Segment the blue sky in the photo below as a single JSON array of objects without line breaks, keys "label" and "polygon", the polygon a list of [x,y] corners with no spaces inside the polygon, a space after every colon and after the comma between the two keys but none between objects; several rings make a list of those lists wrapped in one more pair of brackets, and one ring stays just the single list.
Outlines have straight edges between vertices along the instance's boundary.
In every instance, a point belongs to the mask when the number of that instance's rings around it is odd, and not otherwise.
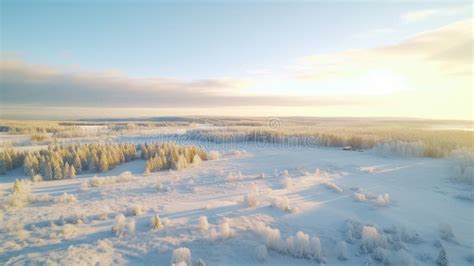
[{"label": "blue sky", "polygon": [[454,21],[460,17],[446,17],[414,24],[402,22],[399,15],[410,11],[459,5],[459,3],[443,4],[416,4],[412,2],[377,4],[373,2],[343,3],[316,2],[312,3],[254,3],[250,2],[216,3],[164,3],[149,1],[130,2],[92,1],[2,1],[2,53],[18,56],[27,62],[90,71],[117,70],[136,77],[169,76],[183,78],[199,78],[240,75],[263,69],[274,69],[290,62],[296,58],[312,54],[359,48],[374,47],[399,41],[415,33]]},{"label": "blue sky", "polygon": [[[94,1],[5,1],[1,2],[1,51],[0,101],[14,112],[21,107],[88,107],[115,106],[167,108],[171,106],[188,109],[179,114],[221,114],[335,116],[395,116],[472,119],[472,92],[472,22],[473,9],[471,2],[359,1],[278,2],[230,1],[226,2]],[[425,104],[413,103],[401,111],[398,105],[419,97],[430,98]],[[448,108],[441,102],[448,97],[456,99],[456,108]],[[431,109],[448,111],[433,113]]]}]

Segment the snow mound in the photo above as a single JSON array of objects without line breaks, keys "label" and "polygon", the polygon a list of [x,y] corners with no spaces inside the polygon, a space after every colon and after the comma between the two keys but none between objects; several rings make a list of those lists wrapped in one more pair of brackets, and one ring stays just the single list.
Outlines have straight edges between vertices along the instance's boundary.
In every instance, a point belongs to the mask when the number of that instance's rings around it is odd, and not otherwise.
[{"label": "snow mound", "polygon": [[328,188],[332,190],[337,193],[342,193],[343,191],[344,190],[335,184],[331,182],[325,182],[324,185]]},{"label": "snow mound", "polygon": [[288,198],[286,196],[282,196],[280,197],[276,197],[272,199],[271,206],[275,208],[280,209],[286,212],[291,212],[291,208],[290,207]]},{"label": "snow mound", "polygon": [[72,203],[77,201],[77,199],[74,195],[70,194],[69,194],[66,192],[64,192],[57,200],[58,202],[65,203]]},{"label": "snow mound", "polygon": [[208,220],[206,216],[201,216],[199,219],[199,229],[202,231],[208,231],[209,227],[209,225]]},{"label": "snow mound", "polygon": [[192,266],[192,262],[191,251],[189,248],[181,247],[176,249],[175,249],[172,254],[172,259],[171,261],[172,265],[179,265]]},{"label": "snow mound", "polygon": [[383,194],[385,195],[380,195],[380,193],[374,201],[375,205],[380,207],[384,207],[389,205],[390,203],[390,197],[388,193]]}]

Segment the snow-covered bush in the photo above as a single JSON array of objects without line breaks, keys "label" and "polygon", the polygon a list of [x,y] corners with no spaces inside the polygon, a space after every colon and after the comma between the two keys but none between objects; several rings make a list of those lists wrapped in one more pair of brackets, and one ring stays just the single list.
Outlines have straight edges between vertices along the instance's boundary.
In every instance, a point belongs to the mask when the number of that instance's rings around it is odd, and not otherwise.
[{"label": "snow-covered bush", "polygon": [[201,216],[199,219],[199,229],[202,231],[208,231],[209,227],[209,225],[208,220],[206,216]]},{"label": "snow-covered bush", "polygon": [[12,194],[6,197],[6,205],[11,207],[20,208],[25,206],[31,203],[38,202],[45,202],[51,200],[47,194],[31,194],[30,181],[25,179],[22,180],[16,180],[13,186]]},{"label": "snow-covered bush", "polygon": [[356,193],[358,192],[354,193],[354,199],[357,201],[362,202],[367,201],[367,197],[366,197],[365,193]]},{"label": "snow-covered bush", "polygon": [[150,224],[152,229],[160,229],[162,226],[161,220],[158,214],[155,214],[151,219]]},{"label": "snow-covered bush", "polygon": [[438,257],[436,261],[437,265],[442,266],[448,266],[449,264],[449,259],[446,251],[444,247],[441,247]]},{"label": "snow-covered bush", "polygon": [[89,182],[85,181],[82,181],[80,184],[80,189],[84,191],[88,190],[89,186]]},{"label": "snow-covered bush", "polygon": [[390,197],[388,193],[383,194],[385,195],[380,195],[380,193],[374,201],[375,205],[382,207],[387,206],[390,204]]},{"label": "snow-covered bush", "polygon": [[340,260],[347,260],[348,258],[348,254],[346,241],[339,241],[336,248],[337,254],[337,258]]},{"label": "snow-covered bush", "polygon": [[258,176],[258,179],[265,179],[265,173],[261,172]]},{"label": "snow-covered bush", "polygon": [[63,227],[63,228],[62,232],[65,239],[69,239],[73,237],[77,232],[77,227],[71,224],[65,224]]},{"label": "snow-covered bush", "polygon": [[264,239],[266,247],[270,249],[274,250],[283,254],[289,254],[292,256],[299,258],[306,258],[315,260],[319,262],[324,262],[324,259],[322,255],[321,243],[318,237],[311,237],[300,230],[295,236],[288,237],[285,242],[281,238],[279,229],[274,229],[266,225],[262,222],[257,222],[255,228],[255,232],[262,236]]},{"label": "snow-covered bush", "polygon": [[290,177],[286,176],[282,181],[283,188],[288,189],[292,187],[293,185],[293,181]]},{"label": "snow-covered bush", "polygon": [[344,190],[335,184],[331,182],[325,182],[324,185],[328,188],[332,190],[337,193],[342,193],[343,191]]},{"label": "snow-covered bush", "polygon": [[462,151],[455,151],[450,154],[449,158],[451,162],[452,172],[453,172],[452,176],[453,180],[458,182],[467,184],[474,185],[474,153],[470,152]]},{"label": "snow-covered bush", "polygon": [[280,231],[276,228],[274,229],[268,226],[267,226],[262,222],[257,222],[255,227],[255,231],[264,238],[265,243],[268,248],[281,252],[285,250],[285,244],[282,240],[280,235]]},{"label": "snow-covered bush", "polygon": [[367,252],[371,252],[375,250],[378,247],[383,247],[383,241],[379,233],[375,227],[371,226],[363,226],[362,231],[362,246]]},{"label": "snow-covered bush", "polygon": [[131,218],[127,220],[123,214],[118,214],[115,219],[115,223],[112,227],[112,233],[119,237],[121,237],[127,234],[131,235],[135,233],[135,219]]},{"label": "snow-covered bush", "polygon": [[43,178],[41,175],[37,174],[38,175],[34,175],[32,178],[32,181],[35,182],[40,182],[44,179]]},{"label": "snow-covered bush", "polygon": [[276,197],[272,199],[271,207],[272,205],[272,207],[280,209],[287,212],[291,212],[291,208],[290,207],[288,198],[286,196],[282,196],[280,197]]},{"label": "snow-covered bush", "polygon": [[65,192],[60,196],[58,197],[57,201],[63,203],[67,203],[65,202],[69,203],[76,202],[77,200],[77,199],[73,194],[69,194],[66,192]]},{"label": "snow-covered bush", "polygon": [[306,258],[313,259],[319,262],[323,260],[322,256],[320,239],[317,237],[310,238],[310,236],[306,234],[299,230],[294,237],[292,236],[286,239],[286,247],[287,251],[295,257],[302,258]]},{"label": "snow-covered bush", "polygon": [[226,239],[233,237],[234,234],[232,229],[230,227],[229,223],[225,221],[219,225],[220,235],[221,238]]},{"label": "snow-covered bush", "polygon": [[387,250],[381,247],[378,247],[374,250],[373,254],[373,258],[377,261],[384,263],[388,261],[388,254],[389,254]]},{"label": "snow-covered bush", "polygon": [[146,211],[144,207],[140,205],[134,205],[128,208],[128,213],[131,215],[135,216],[139,216],[143,215]]},{"label": "snow-covered bush", "polygon": [[456,238],[453,232],[452,228],[449,224],[443,223],[439,225],[439,231],[440,237],[444,240],[448,241],[452,241],[456,239]]},{"label": "snow-covered bush", "polygon": [[251,188],[251,190],[248,194],[244,196],[244,202],[250,207],[255,207],[258,203],[258,201],[259,191],[257,186],[253,185]]},{"label": "snow-covered bush", "polygon": [[184,247],[180,247],[180,248],[175,249],[172,254],[172,259],[171,261],[172,265],[179,265],[192,266],[192,262],[191,251],[190,249]]},{"label": "snow-covered bush", "polygon": [[209,160],[218,160],[220,157],[221,156],[219,152],[214,150],[213,150],[209,152],[208,157]]},{"label": "snow-covered bush", "polygon": [[258,261],[262,263],[266,261],[268,257],[267,249],[265,245],[260,245],[256,247],[256,257]]},{"label": "snow-covered bush", "polygon": [[288,177],[289,175],[289,174],[288,170],[284,169],[286,170],[282,170],[280,174],[282,177]]}]

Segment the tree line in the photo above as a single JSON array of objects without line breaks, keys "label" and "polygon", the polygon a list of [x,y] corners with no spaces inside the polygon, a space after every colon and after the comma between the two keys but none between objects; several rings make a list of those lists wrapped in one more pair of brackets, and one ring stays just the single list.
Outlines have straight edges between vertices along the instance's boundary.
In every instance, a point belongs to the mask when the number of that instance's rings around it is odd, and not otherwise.
[{"label": "tree line", "polygon": [[48,149],[36,151],[16,151],[12,149],[6,149],[0,153],[0,173],[4,173],[9,170],[22,167],[26,175],[32,177],[36,175],[41,175],[44,180],[54,180],[73,177],[78,173],[85,171],[96,172],[104,172],[122,163],[136,159],[136,146],[133,144],[74,144],[72,145],[61,145],[49,146]]}]

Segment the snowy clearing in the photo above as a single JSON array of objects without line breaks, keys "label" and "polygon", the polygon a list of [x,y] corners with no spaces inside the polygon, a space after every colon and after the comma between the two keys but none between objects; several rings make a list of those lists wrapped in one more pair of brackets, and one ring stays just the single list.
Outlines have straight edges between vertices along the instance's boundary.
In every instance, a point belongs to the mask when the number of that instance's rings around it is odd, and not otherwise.
[{"label": "snowy clearing", "polygon": [[[434,265],[441,251],[445,250],[450,262],[455,265],[465,265],[472,256],[474,234],[472,230],[472,201],[463,200],[458,196],[471,190],[471,186],[455,183],[449,178],[450,166],[448,159],[383,157],[374,152],[348,152],[334,148],[280,148],[273,146],[248,144],[245,153],[230,152],[216,144],[217,151],[224,155],[220,159],[202,162],[197,166],[176,171],[160,171],[143,176],[145,161],[137,160],[126,163],[95,177],[91,174],[79,175],[75,178],[29,184],[30,193],[23,207],[11,207],[6,200],[11,195],[14,179],[24,177],[19,170],[12,171],[2,178],[1,192],[4,203],[1,215],[0,260],[3,264],[60,263],[150,264],[167,265],[173,262],[190,262],[211,265],[252,265],[264,263],[270,265],[307,265],[324,262],[330,265],[356,265],[392,263],[392,265]],[[258,224],[263,224],[271,234],[259,232]]]}]

